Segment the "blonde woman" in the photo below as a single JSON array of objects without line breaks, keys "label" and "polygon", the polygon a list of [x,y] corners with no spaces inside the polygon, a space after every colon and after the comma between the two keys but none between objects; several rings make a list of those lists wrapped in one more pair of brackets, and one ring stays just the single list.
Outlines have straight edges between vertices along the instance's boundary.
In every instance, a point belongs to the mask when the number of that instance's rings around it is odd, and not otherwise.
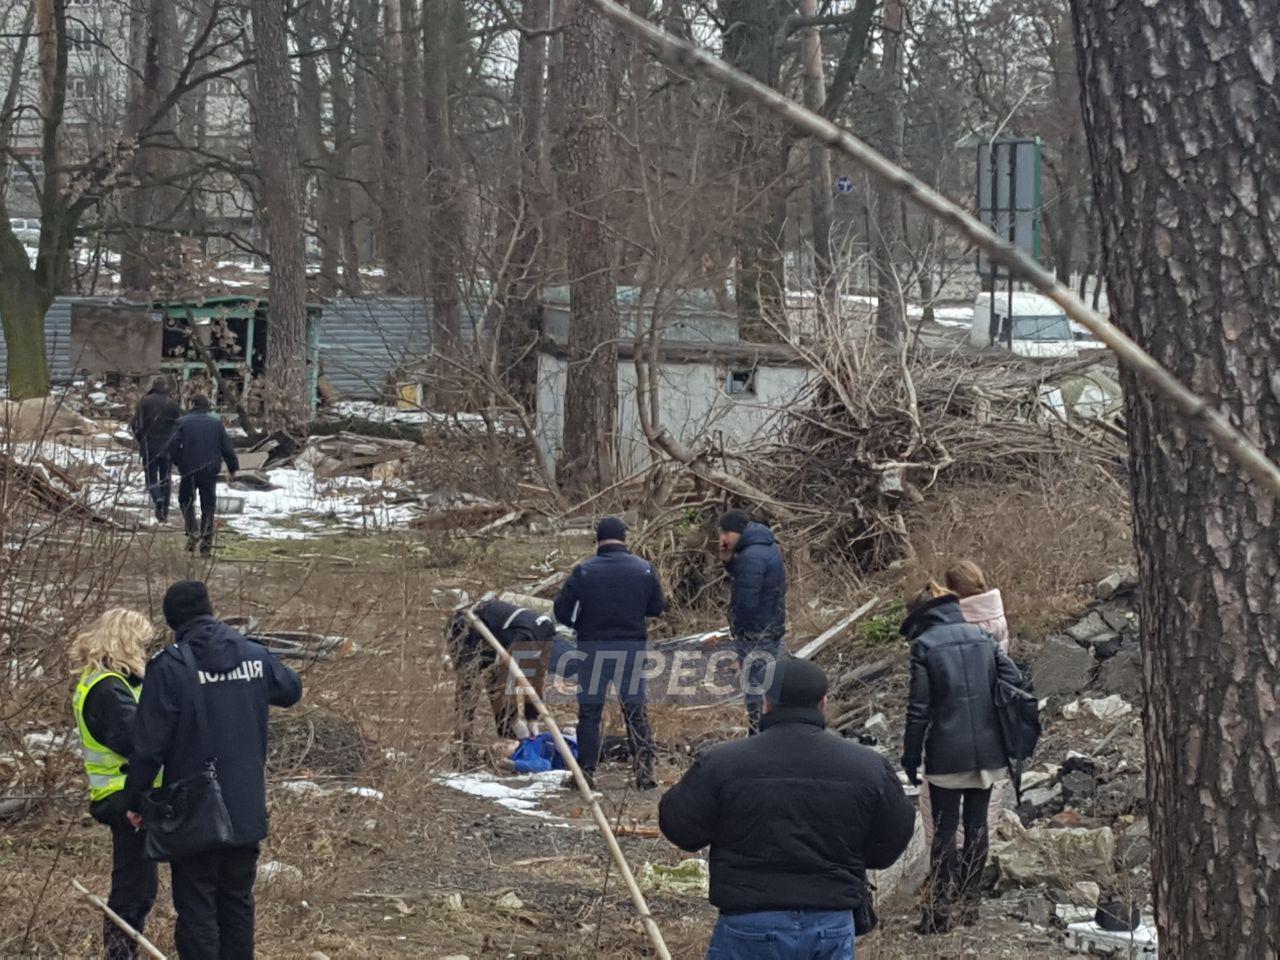
[{"label": "blonde woman", "polygon": [[[134,722],[147,657],[146,645],[156,633],[147,617],[134,610],[111,608],[75,638],[70,649],[72,666],[80,671],[72,702],[89,784],[91,816],[110,828],[113,842],[111,885],[108,906],[140,932],[157,894],[157,865],[144,857],[143,834],[129,825],[121,800],[128,764],[134,745]],[[104,952],[108,960],[134,960],[137,945],[109,920],[104,920]]]}]

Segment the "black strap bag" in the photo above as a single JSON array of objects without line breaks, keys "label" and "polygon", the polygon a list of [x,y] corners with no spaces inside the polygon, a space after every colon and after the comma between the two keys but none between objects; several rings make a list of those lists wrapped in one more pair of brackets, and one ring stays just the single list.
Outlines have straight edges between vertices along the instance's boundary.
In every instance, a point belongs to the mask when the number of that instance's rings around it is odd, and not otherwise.
[{"label": "black strap bag", "polygon": [[210,742],[206,707],[194,659],[186,645],[178,644],[177,649],[191,675],[198,741],[205,760],[203,771],[170,784],[149,790],[143,797],[140,812],[145,832],[145,855],[152,861],[173,861],[230,847],[233,833],[230,818],[222,794]]},{"label": "black strap bag", "polygon": [[1038,702],[1034,694],[1021,686],[1000,678],[997,670],[993,688],[993,697],[1007,764],[1015,792],[1017,803],[1021,804],[1021,775],[1026,762],[1032,757],[1041,733]]}]

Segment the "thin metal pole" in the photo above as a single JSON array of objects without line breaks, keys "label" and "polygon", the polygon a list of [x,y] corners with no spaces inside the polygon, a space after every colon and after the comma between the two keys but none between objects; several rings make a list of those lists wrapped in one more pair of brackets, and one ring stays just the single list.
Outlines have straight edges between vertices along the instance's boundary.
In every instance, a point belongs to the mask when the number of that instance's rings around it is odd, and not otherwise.
[{"label": "thin metal pole", "polygon": [[166,956],[149,940],[116,913],[98,896],[93,894],[76,879],[72,878],[71,883],[89,902],[100,909],[113,923],[138,944],[142,951],[155,960],[166,960]]},{"label": "thin metal pole", "polygon": [[533,703],[540,717],[545,723],[566,766],[570,771],[580,794],[589,807],[596,825],[604,840],[611,856],[626,884],[633,904],[657,956],[663,960],[671,960],[671,955],[665,943],[661,931],[649,910],[647,903],[623,854],[607,818],[588,784],[575,756],[565,740],[554,718],[541,698],[512,656],[470,608],[466,607],[460,611],[467,622],[490,646],[528,699]]},{"label": "thin metal pole", "polygon": [[669,34],[611,0],[588,0],[608,19],[651,46],[660,60],[718,81],[764,107],[801,131],[842,153],[941,222],[948,225],[1063,309],[1067,316],[1084,326],[1141,380],[1175,406],[1187,421],[1213,441],[1269,494],[1280,498],[1280,468],[1223,414],[1184,385],[1119,328],[1089,308],[1030,257],[1010,246],[971,215],[853,135],[780,93],[738,71],[715,56]]}]

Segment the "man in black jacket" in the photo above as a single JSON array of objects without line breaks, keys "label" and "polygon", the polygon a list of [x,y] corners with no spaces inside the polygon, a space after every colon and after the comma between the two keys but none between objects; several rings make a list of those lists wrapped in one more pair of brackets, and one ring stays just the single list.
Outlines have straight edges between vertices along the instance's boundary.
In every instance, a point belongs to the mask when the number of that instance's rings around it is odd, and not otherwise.
[{"label": "man in black jacket", "polygon": [[[231,842],[225,849],[171,862],[173,898],[177,916],[175,941],[181,960],[227,960],[253,957],[254,936],[254,884],[260,843],[267,834],[265,772],[269,705],[285,707],[298,703],[302,690],[300,677],[265,649],[214,618],[206,587],[199,581],[182,581],[171,586],[162,601],[166,621],[175,632],[175,642],[151,659],[138,709],[135,740],[124,791],[129,810],[137,811],[140,798],[162,766],[166,785],[202,772],[209,756],[215,757],[218,778],[233,830]],[[202,696],[207,712],[210,744],[201,744],[193,698]],[[178,647],[187,647],[198,670],[194,676],[183,661]]]},{"label": "man in black jacket", "polygon": [[745,510],[733,509],[724,513],[720,521],[720,555],[732,584],[729,618],[731,634],[741,670],[750,733],[754,734],[759,728],[763,688],[768,683],[769,666],[783,653],[786,627],[786,574],[781,552],[770,529],[762,523],[751,522]]},{"label": "man in black jacket", "polygon": [[[900,632],[911,641],[910,684],[902,764],[912,784],[919,784],[918,769],[924,756],[934,834],[931,852],[930,902],[926,905],[920,929],[922,933],[947,932],[955,922],[966,923],[976,920],[979,885],[988,854],[988,808],[993,784],[1006,776],[1007,761],[993,694],[996,678],[1018,685],[1023,681],[1019,671],[985,630],[966,621],[955,595],[930,596],[928,589],[912,601]],[[963,811],[964,849],[957,855],[956,836]]]},{"label": "man in black jacket", "polygon": [[[659,804],[659,826],[669,841],[690,852],[710,846],[710,900],[721,912],[707,957],[853,958],[853,934],[868,932],[874,920],[864,871],[889,867],[904,853],[914,830],[915,812],[890,764],[871,749],[846,740],[825,729],[827,679],[820,667],[807,661],[786,658],[775,672],[758,736],[706,748]],[[771,953],[754,952],[766,940]]]},{"label": "man in black jacket", "polygon": [[[459,611],[450,619],[447,640],[455,671],[455,710],[458,737],[465,755],[468,737],[474,718],[479,683],[485,672],[489,671],[488,690],[498,737],[520,739],[531,734],[539,716],[531,701],[524,704],[525,731],[519,729],[515,679],[496,666],[497,655]],[[544,690],[546,674],[556,630],[552,618],[498,599],[488,599],[476,604],[470,609],[511,655],[540,697]]]},{"label": "man in black jacket", "polygon": [[168,453],[168,444],[181,414],[179,406],[170,396],[168,381],[162,377],[156,377],[149,391],[140,399],[131,422],[131,431],[138,443],[149,493],[153,501],[156,519],[162,523],[167,521],[171,499],[171,483],[172,463]]},{"label": "man in black jacket", "polygon": [[662,615],[667,605],[657,572],[649,562],[630,553],[625,546],[626,526],[616,517],[605,517],[597,527],[597,555],[575,567],[556,598],[553,610],[558,621],[575,629],[582,658],[577,668],[579,707],[577,733],[580,766],[592,781],[599,761],[601,720],[610,685],[616,686],[630,743],[637,788],[655,788],[653,745],[646,713],[646,618]]},{"label": "man in black jacket", "polygon": [[[217,415],[211,412],[208,397],[197,393],[192,399],[190,412],[177,421],[167,452],[180,473],[179,504],[184,518],[188,552],[194,552],[198,544],[203,557],[211,555],[212,551],[216,505],[216,478],[224,461],[230,480],[234,481],[239,463],[228,433]],[[196,523],[195,502],[198,493],[200,504],[200,523]]]}]

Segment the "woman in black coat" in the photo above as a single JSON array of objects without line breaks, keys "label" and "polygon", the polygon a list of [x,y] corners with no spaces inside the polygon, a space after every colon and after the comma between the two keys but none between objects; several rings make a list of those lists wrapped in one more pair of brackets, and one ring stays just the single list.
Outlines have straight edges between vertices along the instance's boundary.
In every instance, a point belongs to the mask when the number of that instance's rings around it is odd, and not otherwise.
[{"label": "woman in black coat", "polygon": [[[987,811],[993,784],[1007,776],[1007,761],[994,701],[996,678],[1021,684],[1019,671],[984,629],[966,622],[956,597],[932,583],[911,602],[900,632],[911,641],[910,684],[902,765],[912,783],[919,785],[918,771],[923,757],[928,783],[934,828],[929,895],[921,925],[921,933],[946,932],[955,922],[970,923],[976,919],[978,888],[988,854]],[[956,832],[963,817],[965,845],[957,852]]]}]

